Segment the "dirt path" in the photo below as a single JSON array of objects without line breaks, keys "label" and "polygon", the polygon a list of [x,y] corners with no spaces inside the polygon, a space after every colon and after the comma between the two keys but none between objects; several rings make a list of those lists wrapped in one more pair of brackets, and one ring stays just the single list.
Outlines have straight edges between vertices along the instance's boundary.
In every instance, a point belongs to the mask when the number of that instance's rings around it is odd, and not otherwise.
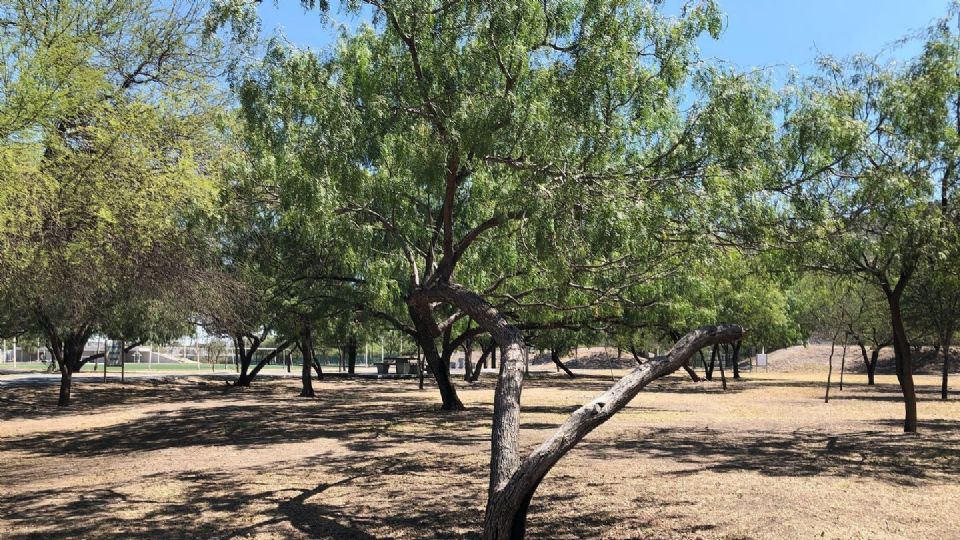
[{"label": "dirt path", "polygon": [[[435,391],[418,392],[414,382],[330,380],[317,384],[318,400],[299,400],[294,381],[272,380],[244,391],[198,380],[137,380],[126,385],[78,383],[73,410],[56,411],[52,387],[0,389],[0,538],[318,538],[341,539],[400,538],[474,538],[482,520],[493,381],[487,380],[460,390],[468,411],[456,414],[439,413]],[[758,373],[722,392],[717,386],[670,379],[645,392],[626,410],[592,434],[547,477],[533,503],[530,538],[773,538],[960,538],[960,525],[944,503],[960,499],[960,396],[945,404],[936,399],[937,378],[921,376],[921,435],[898,434],[901,409],[893,377],[880,377],[880,387],[868,388],[855,376],[824,405],[819,375]],[[523,442],[532,447],[573,409],[610,385],[609,370],[575,379],[541,375],[529,380],[524,392]]]}]

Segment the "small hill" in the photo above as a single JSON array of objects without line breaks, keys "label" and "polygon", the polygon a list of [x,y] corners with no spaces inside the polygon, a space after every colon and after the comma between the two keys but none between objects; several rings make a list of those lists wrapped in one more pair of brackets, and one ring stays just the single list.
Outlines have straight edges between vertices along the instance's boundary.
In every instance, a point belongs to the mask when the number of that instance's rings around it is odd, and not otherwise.
[{"label": "small hill", "polygon": [[[831,345],[823,343],[794,346],[768,353],[769,372],[818,371],[828,369]],[[942,355],[934,352],[930,347],[913,353],[915,372],[932,374],[939,373],[942,365]],[[846,359],[846,369],[855,373],[865,373],[866,370],[860,349],[855,344],[847,346]],[[894,352],[891,346],[882,350],[878,359],[877,374],[895,374]],[[837,344],[834,353],[834,366],[839,367],[843,357],[843,344]],[[953,349],[951,353],[952,367],[954,371],[958,369],[957,349]]]}]

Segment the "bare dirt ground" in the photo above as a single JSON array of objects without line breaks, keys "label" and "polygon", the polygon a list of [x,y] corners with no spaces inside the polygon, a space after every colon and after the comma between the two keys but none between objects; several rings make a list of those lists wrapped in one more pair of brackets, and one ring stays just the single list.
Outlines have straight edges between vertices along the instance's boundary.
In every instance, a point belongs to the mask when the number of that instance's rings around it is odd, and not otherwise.
[{"label": "bare dirt ground", "polygon": [[[327,380],[316,384],[318,399],[297,399],[298,384],[291,380],[260,380],[250,389],[232,389],[217,381],[77,382],[71,410],[55,410],[55,386],[0,389],[0,538],[166,539],[213,538],[279,539],[476,538],[481,523],[486,483],[493,378],[488,376],[475,386],[459,385],[467,412],[439,413],[436,390],[418,391],[413,381]],[[899,433],[902,408],[894,377],[880,376],[878,387],[868,388],[862,375],[849,375],[844,391],[834,389],[829,405],[822,402],[822,373],[752,373],[723,393],[716,383],[692,383],[680,377],[666,379],[642,392],[632,405],[589,436],[553,470],[536,493],[530,517],[530,538],[784,539],[799,538],[876,539],[960,539],[960,522],[954,514],[960,497],[960,394],[945,403],[937,399],[938,378],[919,375],[921,432],[917,437]],[[572,410],[608,387],[614,378],[605,370],[587,373],[573,381],[546,372],[532,375],[525,386],[522,441],[528,449],[544,438]]]}]

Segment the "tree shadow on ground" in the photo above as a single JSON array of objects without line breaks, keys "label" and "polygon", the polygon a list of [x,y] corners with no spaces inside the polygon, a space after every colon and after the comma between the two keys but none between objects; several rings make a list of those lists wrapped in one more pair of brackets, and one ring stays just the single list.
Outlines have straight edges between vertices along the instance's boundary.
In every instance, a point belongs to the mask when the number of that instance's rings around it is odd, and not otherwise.
[{"label": "tree shadow on ground", "polygon": [[[156,474],[144,479],[151,482],[174,482],[186,486],[176,502],[129,494],[120,486],[87,486],[42,490],[0,501],[0,511],[9,522],[39,524],[40,531],[9,536],[10,540],[79,538],[105,540],[117,540],[135,537],[170,539],[179,538],[231,539],[251,537],[260,533],[282,537],[303,537],[330,540],[366,540],[395,537],[454,540],[477,540],[482,522],[487,468],[484,460],[464,462],[461,455],[402,452],[368,460],[327,456],[285,462],[279,465],[285,474],[308,481],[319,469],[332,472],[329,477],[305,487],[276,488],[257,479],[279,466],[255,467],[230,473],[213,471]],[[650,526],[647,521],[600,508],[580,514],[573,521],[545,515],[558,504],[575,502],[576,496],[551,494],[536,498],[531,508],[530,538],[574,539],[596,537],[614,525],[630,524],[637,530]],[[251,524],[239,526],[223,517],[247,510],[258,504]],[[327,495],[335,490],[348,490],[356,499],[350,503]],[[148,509],[135,517],[127,517],[123,509],[132,506]],[[663,507],[662,501],[636,501],[644,505]],[[425,477],[439,483],[411,481]]]},{"label": "tree shadow on ground", "polygon": [[131,453],[175,448],[220,446],[240,449],[268,447],[275,444],[305,441],[320,438],[336,439],[353,451],[377,451],[413,440],[442,444],[469,444],[489,441],[489,435],[479,429],[489,424],[489,410],[472,408],[457,414],[444,413],[429,405],[397,401],[366,403],[354,394],[343,392],[315,400],[283,398],[262,402],[241,401],[221,406],[188,407],[150,412],[130,421],[88,429],[45,432],[0,440],[0,451],[16,450],[50,456],[123,456]]},{"label": "tree shadow on ground", "polygon": [[[668,459],[687,466],[676,475],[695,475],[702,471],[725,472],[752,471],[766,476],[791,477],[831,476],[869,478],[896,485],[915,486],[960,475],[960,422],[941,420],[921,422],[919,435],[880,430],[837,433],[814,431],[735,433],[711,430],[680,431],[666,428],[643,430],[633,433],[626,432],[616,441],[584,441],[577,451],[588,451],[607,458],[628,458],[632,456]],[[893,429],[900,426],[896,421],[882,422]]]}]

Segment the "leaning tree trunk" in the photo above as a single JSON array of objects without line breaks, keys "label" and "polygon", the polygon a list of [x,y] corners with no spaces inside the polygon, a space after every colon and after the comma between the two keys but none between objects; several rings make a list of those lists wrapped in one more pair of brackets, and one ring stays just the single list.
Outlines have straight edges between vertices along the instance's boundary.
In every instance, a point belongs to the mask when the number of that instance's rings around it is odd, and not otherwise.
[{"label": "leaning tree trunk", "polygon": [[690,333],[674,346],[667,354],[638,367],[615,384],[611,389],[573,413],[550,438],[519,463],[504,480],[493,487],[488,502],[483,539],[488,540],[519,540],[524,538],[526,519],[530,502],[541,481],[553,466],[586,435],[628,404],[642,388],[654,380],[677,370],[700,348],[721,341],[728,341],[740,338],[743,334],[741,329],[735,326],[703,327]]},{"label": "leaning tree trunk", "polygon": [[432,373],[440,391],[442,403],[441,410],[446,411],[456,411],[465,410],[449,374],[449,362],[444,359],[439,352],[434,338],[440,334],[428,303],[418,302],[409,302],[408,311],[417,331],[416,340]]},{"label": "leaning tree trunk", "polygon": [[257,364],[249,373],[245,375],[245,369],[241,374],[237,381],[234,384],[234,386],[243,386],[248,387],[264,367],[270,362],[280,355],[294,342],[291,341],[285,341],[277,346],[275,349],[261,359]]},{"label": "leaning tree trunk", "polygon": [[575,374],[560,360],[559,350],[551,348],[551,358],[552,362],[556,365],[558,369],[562,369],[567,375],[571,379],[575,378]]},{"label": "leaning tree trunk", "polygon": [[495,344],[491,344],[490,346],[483,350],[481,356],[478,360],[467,382],[474,382],[478,380],[482,370],[486,365],[486,358],[491,352],[495,346]]},{"label": "leaning tree trunk", "polygon": [[896,371],[903,395],[905,411],[904,424],[904,432],[913,433],[917,432],[917,402],[913,374],[912,356],[909,342],[907,338],[900,305],[900,292],[887,289],[886,294],[891,317],[894,350],[896,361]]},{"label": "leaning tree trunk", "polygon": [[457,307],[480,325],[499,345],[501,352],[501,369],[495,391],[491,446],[491,471],[483,536],[484,540],[518,540],[524,537],[529,504],[538,485],[557,461],[591,431],[624,407],[645,386],[655,379],[679,369],[698,349],[712,344],[740,339],[744,334],[739,326],[704,327],[689,334],[678,342],[666,355],[636,368],[597,399],[575,411],[546,442],[523,460],[520,455],[519,433],[520,429],[520,400],[524,375],[523,366],[527,349],[520,331],[495,308],[477,294],[457,284],[441,283],[420,292],[429,301],[445,301]]}]

